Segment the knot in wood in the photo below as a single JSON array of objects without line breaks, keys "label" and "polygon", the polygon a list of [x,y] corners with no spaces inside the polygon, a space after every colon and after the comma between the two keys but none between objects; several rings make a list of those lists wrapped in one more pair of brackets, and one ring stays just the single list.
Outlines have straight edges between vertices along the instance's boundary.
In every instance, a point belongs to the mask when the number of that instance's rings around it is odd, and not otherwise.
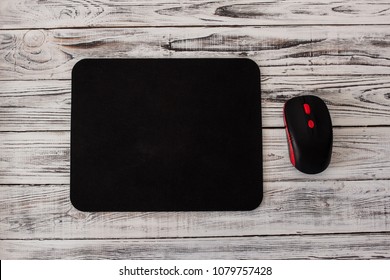
[{"label": "knot in wood", "polygon": [[32,30],[27,32],[26,32],[23,38],[23,42],[25,45],[26,46],[30,48],[38,48],[42,46],[45,41],[46,37],[43,31],[39,30]]}]

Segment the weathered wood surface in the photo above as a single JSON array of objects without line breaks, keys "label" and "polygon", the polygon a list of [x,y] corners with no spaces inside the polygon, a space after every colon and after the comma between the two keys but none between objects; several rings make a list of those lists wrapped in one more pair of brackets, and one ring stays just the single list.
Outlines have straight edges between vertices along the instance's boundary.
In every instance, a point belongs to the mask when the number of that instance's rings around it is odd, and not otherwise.
[{"label": "weathered wood surface", "polygon": [[[127,259],[132,258],[164,259],[251,258],[308,258],[373,259],[390,258],[390,81],[390,2],[386,0],[267,1],[263,0],[208,1],[204,0],[187,1],[163,0],[144,1],[0,0],[0,259],[97,258]],[[76,61],[88,57],[185,57],[248,57],[257,62],[262,73],[262,92],[265,196],[260,208],[250,212],[126,213],[82,213],[73,208],[69,200],[70,98],[71,70]],[[282,116],[282,104],[291,97],[310,93],[322,97],[329,105],[334,125],[334,152],[330,168],[318,176],[304,175],[295,170],[289,162]]]},{"label": "weathered wood surface", "polygon": [[97,29],[21,30],[8,30],[0,31],[0,80],[62,79],[70,79],[72,66],[79,60],[86,57],[236,57],[248,57],[256,61],[261,68],[262,76],[287,75],[390,75],[390,31],[389,26],[309,26],[293,27],[245,27],[235,28],[231,27],[201,28],[139,28]]},{"label": "weathered wood surface", "polygon": [[372,234],[305,235],[301,236],[264,236],[216,238],[178,239],[127,240],[12,240],[0,241],[0,255],[10,256],[14,259],[143,259],[233,259],[255,259],[390,259],[390,234],[386,233]]},{"label": "weathered wood surface", "polygon": [[[315,94],[325,100],[330,110],[334,126],[377,126],[390,125],[390,76],[369,76],[359,77],[349,76],[345,77],[335,76],[324,77],[320,76],[306,76],[300,77],[287,76],[283,77],[263,77],[262,82],[262,117],[263,127],[283,127],[282,108],[285,101],[295,96],[308,93]],[[37,81],[0,81],[0,131],[70,131],[71,80],[39,80]]]},{"label": "weathered wood surface", "polygon": [[25,28],[92,27],[156,26],[176,26],[185,25],[210,26],[233,25],[264,25],[345,24],[390,24],[390,4],[387,0],[373,1],[366,0],[354,1],[343,0],[337,1],[328,0],[318,1],[299,1],[295,0],[281,1],[258,0],[230,1],[210,1],[206,0],[188,1],[157,0],[153,1],[94,1],[51,0],[43,2],[36,0],[2,0],[0,6],[0,28],[5,29]]},{"label": "weathered wood surface", "polygon": [[378,180],[376,181],[356,181],[342,182],[336,181],[318,182],[314,181],[280,182],[265,182],[264,187],[264,199],[260,207],[251,212],[180,212],[90,213],[77,211],[69,202],[69,185],[51,185],[33,186],[26,185],[18,186],[0,186],[0,235],[2,239],[75,239],[132,238],[201,237],[296,234],[372,232],[373,230],[381,232],[390,232],[390,180]]},{"label": "weathered wood surface", "polygon": [[47,131],[70,130],[71,94],[71,81],[50,80],[42,81],[0,81],[0,131]]},{"label": "weathered wood surface", "polygon": [[[360,128],[334,128],[334,143],[332,160],[328,169],[315,177],[298,172],[292,166],[289,160],[286,138],[284,129],[263,129],[263,165],[264,181],[321,180],[377,180],[390,178],[390,127],[365,127]],[[0,184],[69,184],[70,132],[63,131],[56,132],[6,132],[0,133],[0,154],[2,159],[0,163]]]}]

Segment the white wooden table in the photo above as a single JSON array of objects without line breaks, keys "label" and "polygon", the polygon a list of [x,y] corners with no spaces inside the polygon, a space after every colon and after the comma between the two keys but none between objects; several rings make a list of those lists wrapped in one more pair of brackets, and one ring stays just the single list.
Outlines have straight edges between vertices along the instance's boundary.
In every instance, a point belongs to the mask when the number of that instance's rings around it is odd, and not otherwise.
[{"label": "white wooden table", "polygon": [[[250,258],[284,259],[317,258],[390,258],[390,1],[347,0],[319,1],[288,0],[284,1],[254,0],[217,1],[201,0],[84,1],[62,0],[0,0],[0,259],[103,258],[245,259]],[[262,89],[264,169],[264,200],[259,208],[251,212],[124,213],[83,213],[73,208],[69,200],[69,162],[70,140],[71,70],[76,62],[85,57],[249,57],[257,62],[262,73]],[[289,162],[282,116],[282,105],[291,97],[311,93],[325,99],[331,112],[334,126],[334,152],[330,167],[322,175],[310,176],[296,171]]]}]

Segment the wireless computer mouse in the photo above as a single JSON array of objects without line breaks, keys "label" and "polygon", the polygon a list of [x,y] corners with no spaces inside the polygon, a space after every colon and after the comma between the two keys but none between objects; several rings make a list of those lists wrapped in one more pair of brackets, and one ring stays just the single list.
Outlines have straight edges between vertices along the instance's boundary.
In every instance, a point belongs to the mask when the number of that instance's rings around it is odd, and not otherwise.
[{"label": "wireless computer mouse", "polygon": [[333,135],[331,118],[327,107],[323,100],[318,97],[309,95],[292,98],[284,104],[284,119],[286,130],[290,159],[291,163],[300,171],[307,174],[316,174],[325,170],[328,166],[331,159],[333,139]]}]

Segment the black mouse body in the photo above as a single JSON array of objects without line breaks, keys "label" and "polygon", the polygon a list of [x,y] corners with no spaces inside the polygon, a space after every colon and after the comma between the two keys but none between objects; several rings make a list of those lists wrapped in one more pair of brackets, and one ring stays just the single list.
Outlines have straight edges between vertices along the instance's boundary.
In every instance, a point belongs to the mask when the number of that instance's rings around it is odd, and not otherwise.
[{"label": "black mouse body", "polygon": [[311,174],[316,174],[325,170],[328,166],[331,159],[333,140],[333,135],[331,118],[327,107],[323,100],[318,97],[309,95],[292,98],[284,104],[284,119],[286,130],[290,159],[291,163],[299,170],[304,173]]}]

